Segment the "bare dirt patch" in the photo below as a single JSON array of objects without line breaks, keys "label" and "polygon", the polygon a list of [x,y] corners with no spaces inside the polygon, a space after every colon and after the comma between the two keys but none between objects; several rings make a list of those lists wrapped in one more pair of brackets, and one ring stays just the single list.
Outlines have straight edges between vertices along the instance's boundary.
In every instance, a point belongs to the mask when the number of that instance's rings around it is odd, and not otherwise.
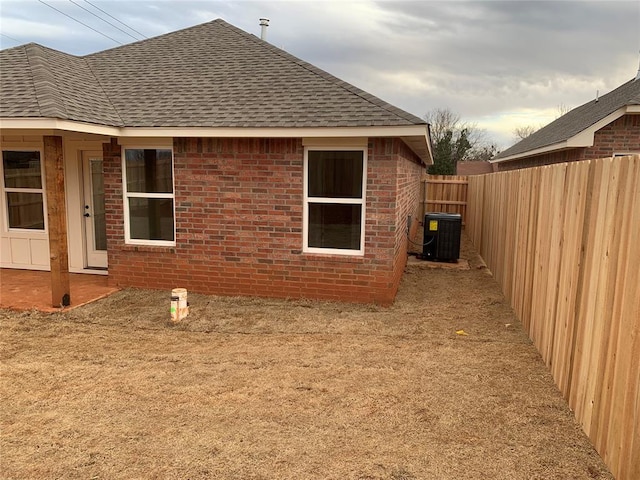
[{"label": "bare dirt patch", "polygon": [[124,478],[327,479],[613,479],[575,421],[540,358],[481,262],[467,244],[462,251],[469,260],[470,270],[407,268],[396,303],[391,308],[323,302],[211,297],[190,294],[191,314],[182,324],[169,323],[169,292],[126,290],[95,303],[65,313],[49,314],[0,310],[1,348],[0,474],[4,479],[49,478],[112,479]]}]

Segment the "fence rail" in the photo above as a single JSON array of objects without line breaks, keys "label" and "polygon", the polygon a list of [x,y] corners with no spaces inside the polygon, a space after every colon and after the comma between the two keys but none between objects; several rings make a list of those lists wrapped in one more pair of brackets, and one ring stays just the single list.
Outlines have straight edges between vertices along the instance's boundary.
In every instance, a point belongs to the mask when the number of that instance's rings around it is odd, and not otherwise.
[{"label": "fence rail", "polygon": [[640,479],[640,155],[557,165],[470,177],[467,231],[552,373],[555,381],[584,430],[618,480]]},{"label": "fence rail", "polygon": [[466,176],[425,175],[422,180],[423,181],[422,200],[422,218],[428,212],[460,213],[462,217],[463,226],[466,220],[468,180]]}]

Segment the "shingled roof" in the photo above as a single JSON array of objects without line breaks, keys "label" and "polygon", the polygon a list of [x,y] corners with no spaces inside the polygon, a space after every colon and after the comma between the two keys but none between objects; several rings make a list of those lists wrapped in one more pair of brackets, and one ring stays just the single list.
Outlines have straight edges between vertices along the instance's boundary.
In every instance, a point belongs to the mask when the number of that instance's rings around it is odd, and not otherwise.
[{"label": "shingled roof", "polygon": [[494,157],[493,161],[515,156],[521,157],[532,151],[564,142],[593,126],[613,113],[624,107],[632,105],[640,105],[640,79],[633,79],[605,95],[590,101],[572,110]]},{"label": "shingled roof", "polygon": [[402,126],[426,124],[423,120],[329,74],[219,19],[204,24],[82,57],[78,57],[33,44],[16,47],[0,52],[0,118],[55,118],[118,127],[330,127]]}]

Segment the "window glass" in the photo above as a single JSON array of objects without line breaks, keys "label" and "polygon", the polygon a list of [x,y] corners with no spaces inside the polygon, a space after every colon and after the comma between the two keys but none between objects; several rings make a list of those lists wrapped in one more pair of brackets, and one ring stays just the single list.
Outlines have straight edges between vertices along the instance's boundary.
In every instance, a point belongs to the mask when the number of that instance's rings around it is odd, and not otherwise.
[{"label": "window glass", "polygon": [[103,159],[89,159],[90,170],[91,174],[91,189],[93,205],[93,214],[94,246],[96,250],[107,251],[106,222],[104,184]]},{"label": "window glass", "polygon": [[41,230],[45,229],[43,185],[40,155],[40,151],[2,151],[2,166],[4,185],[4,194],[6,199],[8,227],[16,229]]},{"label": "window glass", "polygon": [[155,198],[139,198],[129,198],[129,212],[130,234],[131,239],[174,241],[174,236],[173,199]]},{"label": "window glass", "polygon": [[125,149],[125,187],[128,211],[128,240],[134,241],[165,242],[175,242],[175,236],[172,151],[172,149]]},{"label": "window glass", "polygon": [[344,249],[359,250],[361,243],[361,234],[362,206],[358,204],[309,203],[309,220],[308,247]]},{"label": "window glass", "polygon": [[308,197],[339,198],[362,198],[363,151],[308,151]]},{"label": "window glass", "polygon": [[43,201],[43,197],[42,193],[6,192],[8,212],[8,220],[9,228],[14,228],[36,230],[44,230],[45,226],[44,222]]},{"label": "window glass", "polygon": [[5,188],[17,188],[42,189],[42,180],[40,158],[40,152],[36,151],[3,151],[3,161],[4,183]]},{"label": "window glass", "polygon": [[172,154],[171,150],[151,149],[128,149],[126,152],[126,166],[127,192],[152,193],[171,193],[173,190],[172,173]]},{"label": "window glass", "polygon": [[344,150],[339,148],[334,150],[317,150],[309,149],[305,151],[306,172],[305,219],[304,250],[318,253],[363,254],[363,230],[365,197],[364,184],[366,164],[365,149]]}]

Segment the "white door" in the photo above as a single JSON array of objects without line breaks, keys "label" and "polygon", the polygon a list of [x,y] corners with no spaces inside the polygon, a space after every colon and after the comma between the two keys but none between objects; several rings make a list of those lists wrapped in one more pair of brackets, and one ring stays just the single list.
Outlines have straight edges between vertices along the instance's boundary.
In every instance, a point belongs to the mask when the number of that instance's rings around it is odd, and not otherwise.
[{"label": "white door", "polygon": [[107,264],[106,228],[105,215],[104,188],[104,182],[102,152],[96,151],[83,151],[83,158],[84,204],[83,208],[86,252],[86,268],[107,269]]}]

